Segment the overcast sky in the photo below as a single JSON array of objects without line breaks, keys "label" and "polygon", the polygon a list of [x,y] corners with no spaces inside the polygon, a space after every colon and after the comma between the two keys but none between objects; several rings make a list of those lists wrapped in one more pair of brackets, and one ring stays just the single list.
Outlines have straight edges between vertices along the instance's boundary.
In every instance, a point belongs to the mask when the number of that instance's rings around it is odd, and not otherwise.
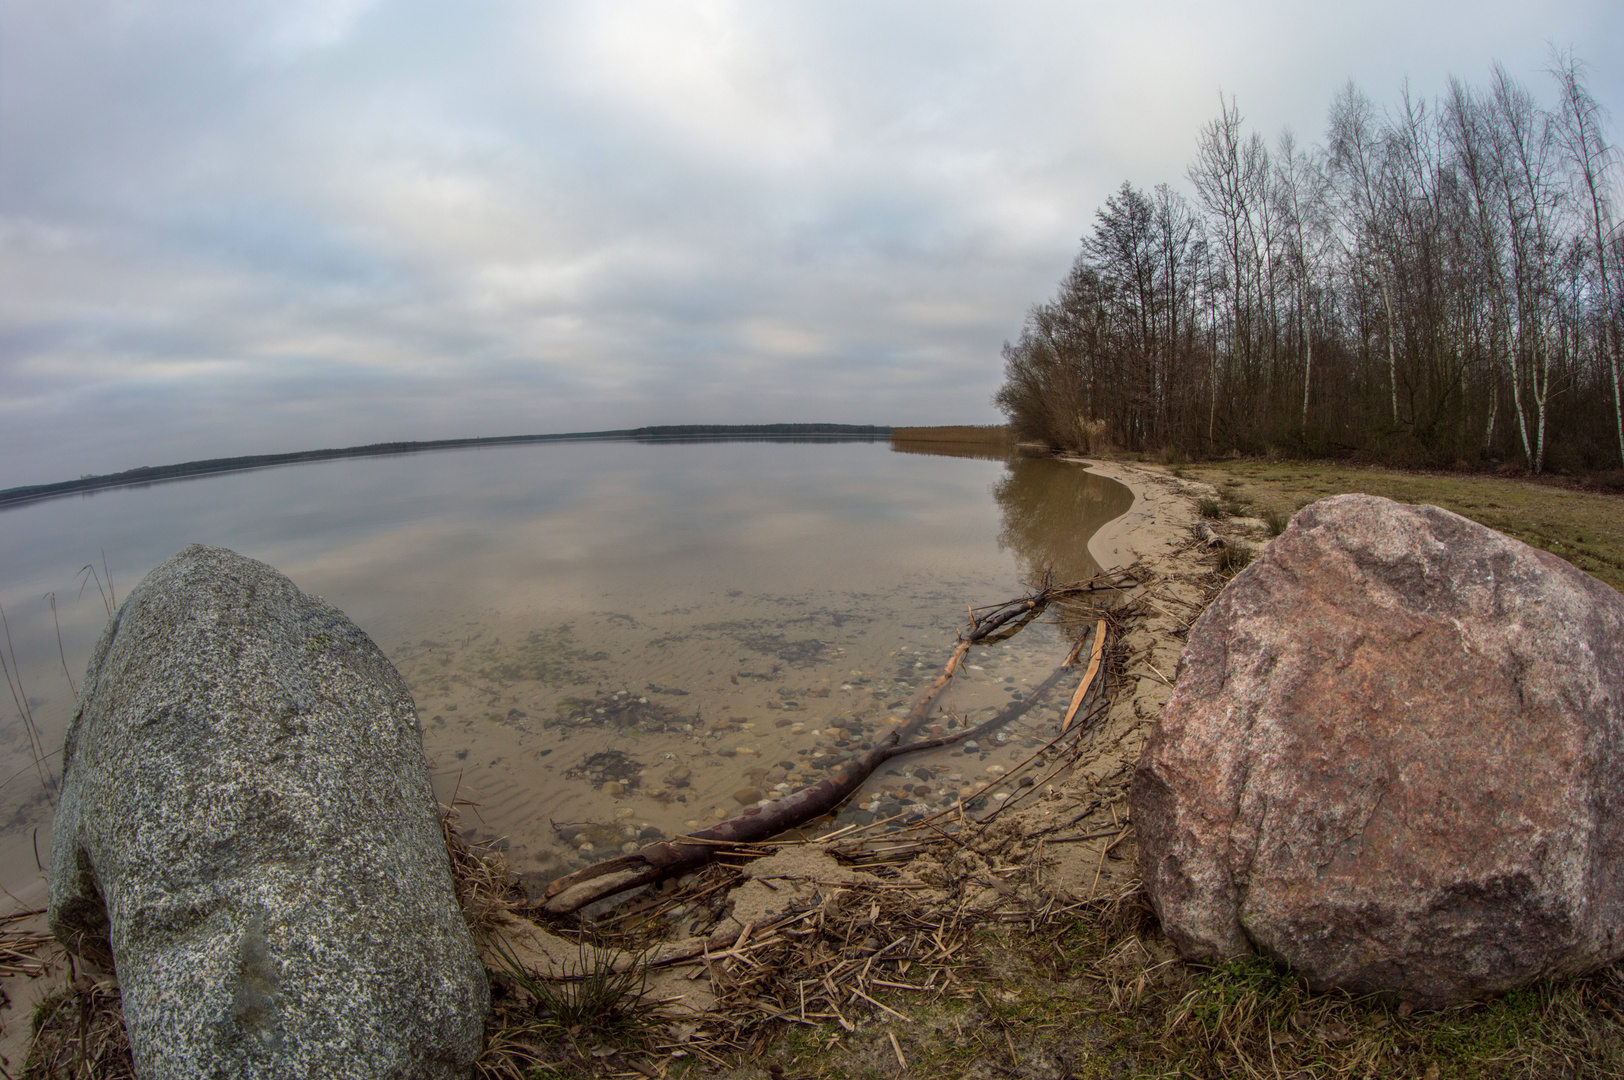
[{"label": "overcast sky", "polygon": [[1379,102],[1393,102],[1405,76],[1419,96],[1436,95],[1451,72],[1478,83],[1499,59],[1547,100],[1546,41],[1575,46],[1606,106],[1624,108],[1624,4],[1605,2],[1270,4],[846,2],[427,2],[423,0],[0,0],[0,487],[205,457],[406,440],[693,422],[992,423],[1002,341],[1017,334],[1026,308],[1051,293],[1102,198],[1123,181],[1181,187],[1199,128],[1230,91],[1255,129],[1319,140],[1329,97],[1350,77]]}]

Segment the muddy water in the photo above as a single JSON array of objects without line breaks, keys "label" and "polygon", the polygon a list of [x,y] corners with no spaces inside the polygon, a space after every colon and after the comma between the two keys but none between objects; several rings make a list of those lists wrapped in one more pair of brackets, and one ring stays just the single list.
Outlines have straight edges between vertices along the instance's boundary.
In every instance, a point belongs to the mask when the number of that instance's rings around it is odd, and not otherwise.
[{"label": "muddy water", "polygon": [[[503,846],[530,887],[631,844],[700,827],[810,781],[882,735],[939,669],[966,608],[1012,597],[1047,564],[1062,578],[1089,574],[1088,535],[1129,506],[1127,489],[1064,463],[897,454],[885,444],[733,443],[654,445],[620,443],[528,446],[312,465],[46,503],[0,514],[0,586],[40,742],[56,751],[73,705],[44,594],[55,590],[68,669],[77,680],[107,613],[93,583],[77,600],[74,571],[103,551],[120,590],[189,541],[223,544],[270,563],[347,611],[397,664],[415,697],[439,796],[465,800],[464,827]],[[1060,697],[978,745],[900,759],[873,779],[843,812],[846,822],[925,812],[997,781],[1057,722]],[[943,700],[942,730],[979,723],[1048,674],[1065,650],[1056,630],[1037,625],[1006,644],[978,651]],[[33,848],[48,849],[50,804],[31,762],[24,725],[14,716],[0,732],[0,882],[14,893],[38,890]]]}]

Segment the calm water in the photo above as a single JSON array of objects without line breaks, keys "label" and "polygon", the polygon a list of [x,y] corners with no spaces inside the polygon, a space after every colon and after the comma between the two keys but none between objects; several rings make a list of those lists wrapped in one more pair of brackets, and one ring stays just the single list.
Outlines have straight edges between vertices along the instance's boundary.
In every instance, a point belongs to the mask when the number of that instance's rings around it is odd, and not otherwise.
[{"label": "calm water", "polygon": [[[438,793],[474,801],[463,822],[479,836],[499,838],[530,886],[641,838],[693,829],[806,781],[883,730],[941,665],[966,608],[1011,598],[1047,563],[1064,579],[1093,573],[1086,540],[1132,501],[1123,486],[1048,459],[1000,461],[894,452],[886,443],[602,443],[521,446],[318,463],[66,499],[0,512],[0,590],[23,687],[54,769],[73,702],[46,596],[54,593],[67,671],[77,684],[108,613],[96,583],[75,572],[104,558],[119,599],[151,568],[192,541],[228,547],[276,566],[302,588],[332,600],[374,638],[400,669],[416,699]],[[940,751],[873,778],[848,813],[881,813],[936,806],[1011,766],[1055,716],[1039,711],[974,752]],[[8,694],[0,698],[0,883],[15,894],[36,891],[49,842],[50,804],[30,759],[28,736]],[[947,698],[943,724],[976,723],[1055,666],[1064,650],[1056,631],[1037,627],[1004,646],[978,652]]]}]

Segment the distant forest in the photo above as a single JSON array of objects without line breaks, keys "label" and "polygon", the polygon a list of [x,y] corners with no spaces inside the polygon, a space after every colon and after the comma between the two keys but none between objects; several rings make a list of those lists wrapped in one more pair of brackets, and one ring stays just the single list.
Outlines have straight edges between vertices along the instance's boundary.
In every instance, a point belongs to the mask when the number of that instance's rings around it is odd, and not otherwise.
[{"label": "distant forest", "polygon": [[1452,79],[1441,100],[1416,100],[1405,87],[1394,104],[1380,109],[1350,82],[1331,102],[1324,145],[1301,145],[1286,131],[1271,144],[1247,129],[1232,97],[1201,131],[1188,173],[1193,203],[1162,183],[1148,194],[1126,183],[1107,200],[1055,298],[1030,310],[1019,340],[1005,345],[1006,382],[994,398],[1020,438],[1087,452],[1103,439],[1124,449],[1204,455],[1268,452],[1362,457],[1407,466],[1521,464],[1533,472],[1615,468],[1624,460],[1624,405],[1620,391],[1624,306],[1624,240],[1613,212],[1619,165],[1581,64],[1565,52],[1551,57],[1552,101],[1544,103],[1497,64],[1483,87]]}]

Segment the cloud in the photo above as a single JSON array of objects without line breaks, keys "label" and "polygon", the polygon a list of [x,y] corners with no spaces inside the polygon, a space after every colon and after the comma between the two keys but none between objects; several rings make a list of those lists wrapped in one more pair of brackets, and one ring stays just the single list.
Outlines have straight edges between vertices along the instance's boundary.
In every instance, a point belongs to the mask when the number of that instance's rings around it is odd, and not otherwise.
[{"label": "cloud", "polygon": [[670,2],[432,4],[419,0],[277,3],[0,3],[0,451],[0,487],[187,458],[388,440],[697,421],[989,422],[1001,341],[1017,333],[1025,308],[1049,294],[1103,196],[1123,181],[1180,184],[1198,129],[1227,90],[1257,128],[1317,138],[1329,96],[1349,77],[1389,101],[1405,76],[1426,96],[1451,72],[1477,79],[1496,58],[1536,84],[1547,38],[1580,45],[1605,102],[1624,101],[1619,73],[1600,63],[1624,47],[1624,20],[1608,6],[1376,5],[1323,11],[1298,5]]}]

